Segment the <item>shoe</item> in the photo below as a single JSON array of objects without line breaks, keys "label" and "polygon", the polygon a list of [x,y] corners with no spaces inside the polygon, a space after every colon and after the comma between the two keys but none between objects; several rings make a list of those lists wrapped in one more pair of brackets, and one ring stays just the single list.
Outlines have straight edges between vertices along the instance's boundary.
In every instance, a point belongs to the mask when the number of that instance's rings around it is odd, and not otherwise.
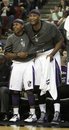
[{"label": "shoe", "polygon": [[8,115],[6,114],[2,114],[1,121],[8,121]]},{"label": "shoe", "polygon": [[41,115],[37,122],[38,123],[48,122],[48,118],[46,113],[42,112],[41,111]]},{"label": "shoe", "polygon": [[60,113],[59,112],[55,112],[54,115],[53,119],[51,123],[54,124],[59,124],[60,120]]},{"label": "shoe", "polygon": [[20,120],[20,115],[18,114],[17,114],[13,115],[13,117],[8,121],[15,122],[17,121]]},{"label": "shoe", "polygon": [[35,114],[34,115],[30,114],[28,118],[23,121],[28,122],[36,122],[37,120],[37,118]]},{"label": "shoe", "polygon": [[1,120],[4,121],[8,121],[8,116],[6,115],[3,116],[5,117]]}]

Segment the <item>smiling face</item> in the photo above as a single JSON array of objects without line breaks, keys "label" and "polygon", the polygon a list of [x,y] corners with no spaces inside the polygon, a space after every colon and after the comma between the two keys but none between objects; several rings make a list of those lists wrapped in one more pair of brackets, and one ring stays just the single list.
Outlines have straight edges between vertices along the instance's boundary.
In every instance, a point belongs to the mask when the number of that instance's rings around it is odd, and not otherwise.
[{"label": "smiling face", "polygon": [[23,32],[24,28],[24,25],[20,23],[16,22],[14,23],[13,24],[13,29],[14,33],[18,35],[22,33],[20,32]]},{"label": "smiling face", "polygon": [[30,13],[29,16],[29,22],[33,25],[37,25],[38,24],[40,20],[40,16],[39,15],[34,13]]}]

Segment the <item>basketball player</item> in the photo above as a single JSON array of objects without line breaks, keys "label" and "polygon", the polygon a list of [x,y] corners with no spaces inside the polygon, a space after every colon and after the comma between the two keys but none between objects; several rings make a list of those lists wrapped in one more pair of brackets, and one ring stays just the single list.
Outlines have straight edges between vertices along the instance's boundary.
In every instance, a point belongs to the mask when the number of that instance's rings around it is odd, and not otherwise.
[{"label": "basketball player", "polygon": [[19,94],[21,93],[19,93],[22,89],[23,85],[25,87],[23,88],[27,91],[29,102],[30,102],[29,105],[31,106],[30,109],[31,114],[33,114],[33,120],[36,121],[37,119],[36,114],[35,116],[34,101],[34,96],[33,98],[32,93],[34,82],[34,64],[33,59],[35,55],[33,54],[27,54],[30,52],[31,44],[27,35],[24,29],[24,21],[20,19],[16,19],[15,21],[14,19],[13,26],[13,34],[10,35],[7,39],[6,45],[5,48],[5,56],[7,59],[11,59],[13,63],[12,66],[12,70],[10,79],[10,83],[9,88],[12,92],[11,91],[12,95],[12,99],[13,113],[13,117],[9,120],[14,122],[20,119],[19,108]]},{"label": "basketball player", "polygon": [[[29,14],[29,23],[26,24],[25,29],[30,39],[33,44],[35,49],[34,50],[33,52],[37,50],[42,53],[37,54],[37,56],[35,60],[35,85],[39,85],[40,86],[39,89],[41,90],[40,97],[39,105],[41,113],[41,115],[39,119],[38,118],[38,122],[41,122],[48,121],[47,118],[46,106],[45,95],[47,91],[49,92],[52,97],[54,101],[54,117],[52,121],[53,122],[57,122],[55,123],[59,122],[60,118],[60,100],[58,90],[59,85],[60,87],[60,83],[56,85],[57,78],[55,81],[55,69],[54,68],[54,72],[53,75],[52,75],[50,80],[53,81],[52,79],[52,77],[54,78],[55,82],[55,86],[54,83],[50,84],[50,83],[51,82],[47,83],[51,85],[49,85],[49,88],[46,88],[47,84],[43,84],[45,83],[44,82],[46,83],[46,77],[45,73],[47,69],[46,69],[49,66],[45,63],[49,63],[51,67],[52,68],[48,68],[49,71],[55,67],[55,64],[57,64],[59,69],[57,70],[59,70],[58,74],[59,78],[58,78],[60,81],[60,72],[61,68],[60,57],[59,49],[60,49],[63,43],[63,38],[60,32],[55,25],[45,21],[42,21],[40,18],[40,14],[39,10],[35,9],[33,9]],[[31,120],[32,116],[24,120],[27,122],[31,122]],[[50,76],[49,74],[50,72],[47,74]],[[56,88],[57,86],[57,90]]]},{"label": "basketball player", "polygon": [[64,28],[66,32],[66,38],[67,42],[66,43],[67,55],[67,85],[69,85],[69,16],[68,16],[65,21]]}]

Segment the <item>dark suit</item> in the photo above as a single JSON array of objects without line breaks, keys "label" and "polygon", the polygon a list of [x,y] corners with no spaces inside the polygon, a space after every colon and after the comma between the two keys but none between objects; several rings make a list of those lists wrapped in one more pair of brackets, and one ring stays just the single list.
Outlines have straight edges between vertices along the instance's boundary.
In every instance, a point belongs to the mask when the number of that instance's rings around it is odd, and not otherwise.
[{"label": "dark suit", "polygon": [[6,61],[5,60],[2,64],[1,62],[1,58],[0,61],[0,107],[1,105],[0,109],[1,107],[1,112],[4,113],[8,112],[9,106],[9,90],[8,88],[9,84],[8,86],[9,82],[10,75],[11,69],[11,64],[10,64]]}]

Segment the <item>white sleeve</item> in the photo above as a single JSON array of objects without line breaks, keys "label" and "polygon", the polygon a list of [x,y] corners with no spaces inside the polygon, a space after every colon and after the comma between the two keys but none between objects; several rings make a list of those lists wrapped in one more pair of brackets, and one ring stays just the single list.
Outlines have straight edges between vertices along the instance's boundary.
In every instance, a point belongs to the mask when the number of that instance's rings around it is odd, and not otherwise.
[{"label": "white sleeve", "polygon": [[65,21],[64,28],[65,30],[69,32],[69,16],[68,16]]},{"label": "white sleeve", "polygon": [[68,41],[69,39],[69,32],[67,30],[66,32],[66,37]]}]

